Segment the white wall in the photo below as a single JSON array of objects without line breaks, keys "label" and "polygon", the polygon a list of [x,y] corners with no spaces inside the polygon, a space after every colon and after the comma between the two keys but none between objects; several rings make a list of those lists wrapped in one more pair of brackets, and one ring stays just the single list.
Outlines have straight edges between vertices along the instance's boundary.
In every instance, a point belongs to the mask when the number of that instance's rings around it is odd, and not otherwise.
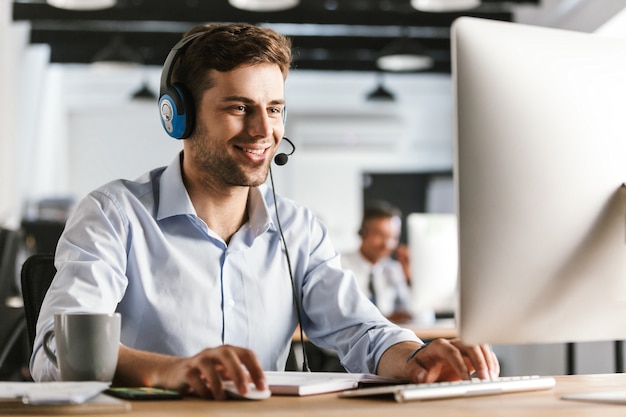
[{"label": "white wall", "polygon": [[68,190],[73,196],[80,198],[96,187],[117,178],[132,179],[155,167],[169,164],[182,147],[182,143],[171,139],[164,134],[157,118],[156,106],[152,103],[138,102],[126,104],[123,108],[107,106],[73,110],[69,115],[68,150],[68,163],[67,168],[69,173]]},{"label": "white wall", "polygon": [[19,88],[20,73],[24,64],[26,46],[28,42],[28,25],[22,24],[14,24],[11,20],[11,2],[7,0],[0,0],[0,89],[4,98],[0,102],[0,225],[14,229],[19,223],[19,216],[22,186],[20,186],[19,169],[20,164],[15,156],[20,153],[20,145],[23,139],[21,126],[17,122],[20,118],[19,110],[24,108],[23,97]]},{"label": "white wall", "polygon": [[[365,95],[376,86],[375,74],[306,72],[293,71],[287,81],[287,97],[288,115],[286,134],[298,148],[286,166],[273,168],[277,191],[310,207],[328,224],[335,243],[340,250],[353,248],[357,242],[356,232],[361,211],[361,172],[366,171],[389,172],[451,169],[452,157],[451,81],[448,75],[389,75],[384,84],[396,94],[396,103],[374,103],[365,101]],[[98,71],[82,65],[51,65],[49,72],[54,74],[62,86],[55,92],[59,99],[49,98],[50,103],[63,103],[67,110],[64,116],[67,131],[67,164],[59,164],[57,178],[66,177],[64,192],[79,198],[96,187],[115,178],[134,178],[151,168],[169,163],[181,147],[181,143],[167,136],[160,126],[155,102],[140,102],[129,100],[132,94],[146,77],[152,89],[158,91],[159,68],[110,72]],[[40,195],[46,195],[45,190],[39,190]],[[56,118],[49,123],[59,124]]]}]

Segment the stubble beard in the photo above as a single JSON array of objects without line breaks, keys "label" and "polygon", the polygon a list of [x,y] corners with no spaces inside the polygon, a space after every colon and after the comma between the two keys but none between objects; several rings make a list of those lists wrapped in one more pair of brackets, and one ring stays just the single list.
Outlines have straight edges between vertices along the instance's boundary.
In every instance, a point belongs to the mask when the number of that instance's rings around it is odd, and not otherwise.
[{"label": "stubble beard", "polygon": [[212,182],[216,182],[226,186],[236,186],[255,187],[261,185],[266,181],[271,160],[270,158],[261,166],[253,166],[250,164],[246,166],[239,162],[223,148],[217,149],[211,147],[206,139],[208,135],[207,129],[202,129],[188,139],[192,158],[194,164],[200,171],[203,177]]}]

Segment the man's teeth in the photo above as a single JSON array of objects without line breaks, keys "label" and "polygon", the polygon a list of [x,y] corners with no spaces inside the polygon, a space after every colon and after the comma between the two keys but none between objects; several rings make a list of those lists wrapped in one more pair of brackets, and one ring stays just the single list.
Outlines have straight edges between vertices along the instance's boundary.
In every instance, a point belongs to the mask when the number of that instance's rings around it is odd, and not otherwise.
[{"label": "man's teeth", "polygon": [[246,152],[251,153],[256,155],[260,155],[264,153],[265,150],[263,149],[249,149],[241,148]]}]

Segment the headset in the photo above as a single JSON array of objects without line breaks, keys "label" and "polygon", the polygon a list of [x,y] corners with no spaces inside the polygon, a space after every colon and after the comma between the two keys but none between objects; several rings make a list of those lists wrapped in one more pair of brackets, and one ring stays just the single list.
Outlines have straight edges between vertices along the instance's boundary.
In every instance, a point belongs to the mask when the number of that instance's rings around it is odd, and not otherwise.
[{"label": "headset", "polygon": [[[204,35],[212,33],[212,31],[205,31],[192,34],[179,41],[175,45],[170,51],[165,61],[161,75],[160,84],[159,102],[158,102],[160,118],[162,124],[168,135],[176,139],[184,139],[188,137],[193,130],[195,123],[195,111],[193,98],[187,87],[180,83],[172,83],[171,76],[176,62],[179,56],[192,41]],[[289,139],[285,138],[292,147],[292,151],[288,154],[281,153],[275,156],[275,163],[278,165],[283,165],[287,163],[288,157],[295,151],[295,147]],[[286,108],[284,108],[282,114],[282,120],[284,126],[286,122]]]},{"label": "headset", "polygon": [[188,137],[191,133],[193,129],[195,121],[195,111],[192,96],[186,87],[180,83],[171,83],[171,77],[174,66],[181,52],[194,40],[211,32],[198,32],[182,39],[171,49],[165,61],[161,75],[159,100],[158,104],[162,126],[170,136],[176,139],[183,139]]}]

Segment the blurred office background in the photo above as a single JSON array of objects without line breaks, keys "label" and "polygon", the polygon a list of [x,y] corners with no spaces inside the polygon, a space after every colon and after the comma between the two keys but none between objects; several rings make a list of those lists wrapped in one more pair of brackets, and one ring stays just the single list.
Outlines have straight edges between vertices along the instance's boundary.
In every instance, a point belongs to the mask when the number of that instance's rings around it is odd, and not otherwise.
[{"label": "blurred office background", "polygon": [[[286,84],[288,111],[286,134],[298,148],[285,167],[273,167],[277,191],[312,208],[326,224],[338,250],[343,251],[358,246],[357,231],[363,205],[367,199],[385,198],[401,206],[405,215],[412,211],[453,211],[452,177],[454,120],[450,66],[449,28],[457,16],[466,15],[588,32],[611,26],[612,33],[619,34],[618,18],[626,0],[487,0],[464,11],[417,11],[417,0],[303,0],[290,10],[255,12],[239,10],[225,1],[119,0],[114,7],[100,11],[67,11],[48,4],[43,0],[0,0],[0,127],[0,227],[14,233],[18,245],[4,251],[1,281],[15,283],[1,296],[15,303],[20,262],[31,252],[52,251],[65,219],[76,201],[97,186],[117,178],[135,178],[151,168],[170,163],[182,145],[167,136],[160,126],[156,107],[161,65],[170,48],[187,28],[204,21],[246,21],[266,24],[294,38],[295,64]],[[504,367],[510,374],[565,373],[564,346],[501,348]],[[414,70],[381,69],[375,60],[386,47],[400,38],[421,42],[432,65]],[[577,372],[610,372],[613,368],[612,343],[582,344],[578,352]],[[121,44],[129,63],[115,66],[91,63]],[[587,356],[603,356],[602,360],[587,360]],[[459,0],[442,0],[446,6]]]}]

